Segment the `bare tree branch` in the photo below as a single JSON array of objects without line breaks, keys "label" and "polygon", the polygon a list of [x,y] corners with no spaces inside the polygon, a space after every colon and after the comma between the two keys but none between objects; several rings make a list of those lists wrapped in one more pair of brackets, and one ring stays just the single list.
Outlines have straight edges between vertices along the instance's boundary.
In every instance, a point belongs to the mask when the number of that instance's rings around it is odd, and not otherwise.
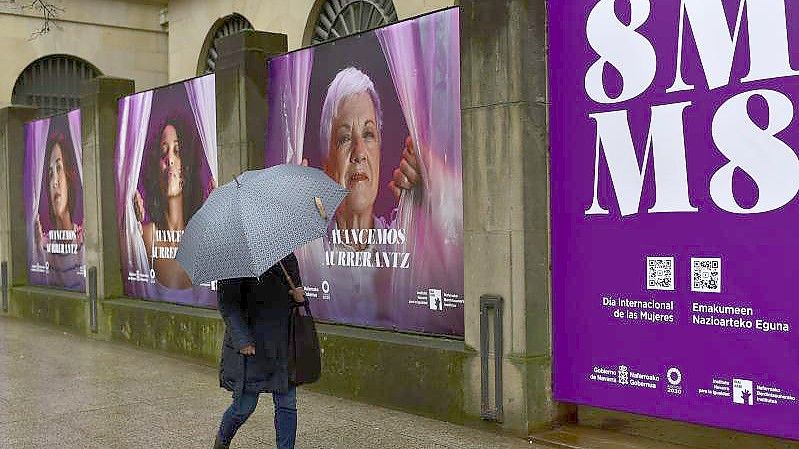
[{"label": "bare tree branch", "polygon": [[38,30],[33,32],[29,40],[33,40],[50,32],[52,27],[60,28],[57,22],[58,17],[65,11],[62,7],[58,6],[52,2],[47,0],[26,0],[22,1],[12,0],[0,0],[0,4],[8,4],[16,6],[22,12],[32,11],[41,16],[42,20],[41,26]]}]

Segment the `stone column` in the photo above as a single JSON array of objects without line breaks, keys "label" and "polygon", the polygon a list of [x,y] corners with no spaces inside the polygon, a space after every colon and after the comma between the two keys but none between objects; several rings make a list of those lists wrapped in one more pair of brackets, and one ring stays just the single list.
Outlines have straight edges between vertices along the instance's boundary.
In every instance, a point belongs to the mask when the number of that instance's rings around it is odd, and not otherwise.
[{"label": "stone column", "polygon": [[117,220],[115,185],[116,176],[115,161],[118,104],[120,98],[133,93],[135,84],[132,80],[101,76],[84,84],[81,101],[81,124],[83,155],[84,227],[86,268],[97,267],[97,298],[108,298],[123,295],[123,289],[119,243],[119,228]]},{"label": "stone column", "polygon": [[27,283],[27,238],[25,218],[24,187],[24,170],[25,144],[24,123],[36,118],[37,109],[25,106],[11,106],[0,109],[0,261],[7,261],[9,280],[9,286],[23,285]]},{"label": "stone column", "polygon": [[283,34],[246,30],[236,34],[222,38],[218,41],[219,57],[216,69],[217,132],[219,167],[219,185],[223,184],[231,180],[243,170],[263,168],[266,121],[268,105],[267,96],[267,59],[285,53],[287,49],[287,36]]},{"label": "stone column", "polygon": [[[482,294],[500,294],[504,300],[503,336],[503,388],[504,428],[523,434],[548,426],[558,418],[558,408],[551,396],[551,336],[548,165],[545,0],[488,2],[480,0],[463,0],[461,14],[462,99],[464,175],[465,291],[466,345],[475,349],[480,349],[479,300]],[[472,359],[467,367],[466,407],[473,414],[480,413],[480,359]]]}]

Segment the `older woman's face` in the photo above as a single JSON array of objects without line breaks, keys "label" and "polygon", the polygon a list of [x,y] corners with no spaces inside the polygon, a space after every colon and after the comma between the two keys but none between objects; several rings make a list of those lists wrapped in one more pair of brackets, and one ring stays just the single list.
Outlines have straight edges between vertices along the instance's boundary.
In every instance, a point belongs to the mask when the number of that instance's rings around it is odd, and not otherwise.
[{"label": "older woman's face", "polygon": [[60,217],[64,216],[67,212],[68,198],[68,191],[67,178],[64,163],[62,150],[59,144],[55,144],[52,149],[48,163],[49,194],[50,204],[55,216]]},{"label": "older woman's face", "polygon": [[171,125],[166,125],[162,132],[160,142],[160,172],[161,188],[168,197],[178,196],[182,193],[183,181],[181,151],[181,143],[175,127]]},{"label": "older woman's face", "polygon": [[351,191],[345,201],[353,211],[365,211],[372,207],[376,199],[379,185],[380,151],[380,136],[373,102],[367,91],[346,98],[340,102],[332,126],[330,149],[325,170],[330,177]]}]

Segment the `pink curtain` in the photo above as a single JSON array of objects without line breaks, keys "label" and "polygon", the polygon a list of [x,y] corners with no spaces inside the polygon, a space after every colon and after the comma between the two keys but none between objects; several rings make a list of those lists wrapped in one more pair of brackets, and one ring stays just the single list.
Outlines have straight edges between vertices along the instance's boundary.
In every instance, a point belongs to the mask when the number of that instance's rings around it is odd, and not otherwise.
[{"label": "pink curtain", "polygon": [[278,114],[281,126],[277,129],[270,128],[267,132],[267,166],[288,163],[300,164],[302,160],[309,91],[314,52],[312,47],[291,54],[291,57],[280,57],[269,61],[269,79],[270,84],[269,101],[269,114]]},{"label": "pink curtain", "polygon": [[[117,171],[117,210],[119,214],[121,238],[121,251],[123,259],[123,269],[128,266],[128,272],[122,274],[125,279],[150,277],[150,266],[133,206],[133,199],[137,188],[147,136],[153,92],[148,91],[132,96],[126,97],[120,100],[118,133],[117,140]],[[132,282],[131,284],[136,291],[132,292],[134,296],[151,297],[156,293],[152,284],[143,282]]]},{"label": "pink curtain", "polygon": [[46,272],[45,266],[46,258],[41,246],[37,246],[34,234],[34,221],[39,209],[42,183],[44,160],[46,152],[46,146],[50,123],[50,119],[43,119],[34,121],[25,124],[25,136],[26,140],[25,157],[25,164],[27,176],[25,193],[26,197],[25,202],[27,206],[26,215],[28,239],[29,259],[32,271],[42,273]]},{"label": "pink curtain", "polygon": [[[448,287],[458,292],[462,287],[463,273],[462,259],[463,255],[462,237],[463,223],[462,200],[462,174],[460,132],[460,67],[459,10],[451,10],[377,30],[376,34],[386,57],[396,90],[419,161],[423,182],[420,189],[405,192],[400,200],[395,228],[415,229],[415,237],[396,251],[414,253],[415,262],[409,275],[418,285],[427,279],[433,281],[447,279],[454,285]],[[406,281],[395,277],[394,286],[395,293]]]},{"label": "pink curtain", "polygon": [[216,125],[216,106],[215,75],[212,74],[190,80],[185,83],[189,101],[207,161],[214,180],[218,180],[218,155]]},{"label": "pink curtain", "polygon": [[80,181],[83,186],[83,175],[82,152],[81,118],[80,109],[76,109],[68,113],[68,121],[70,134],[76,158]]}]

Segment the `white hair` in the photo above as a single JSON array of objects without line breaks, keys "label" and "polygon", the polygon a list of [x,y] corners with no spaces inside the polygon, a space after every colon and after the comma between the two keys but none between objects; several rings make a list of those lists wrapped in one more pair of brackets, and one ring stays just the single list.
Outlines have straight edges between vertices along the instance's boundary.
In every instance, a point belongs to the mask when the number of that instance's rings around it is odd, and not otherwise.
[{"label": "white hair", "polygon": [[340,71],[329,85],[322,109],[320,121],[320,136],[323,156],[326,160],[330,147],[332,125],[340,104],[346,98],[365,92],[369,94],[375,109],[378,133],[382,133],[382,111],[380,99],[369,76],[355,67],[349,67]]}]

